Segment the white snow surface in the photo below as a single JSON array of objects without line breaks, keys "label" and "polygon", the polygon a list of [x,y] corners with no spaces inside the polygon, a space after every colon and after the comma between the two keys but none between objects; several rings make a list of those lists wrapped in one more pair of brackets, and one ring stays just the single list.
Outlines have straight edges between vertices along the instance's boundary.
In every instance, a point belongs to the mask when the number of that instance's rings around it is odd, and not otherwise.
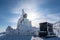
[{"label": "white snow surface", "polygon": [[31,40],[60,40],[60,38],[56,37],[46,38],[34,37],[33,36]]},{"label": "white snow surface", "polygon": [[56,35],[56,36],[60,37],[60,22],[57,22],[53,24],[53,30]]}]

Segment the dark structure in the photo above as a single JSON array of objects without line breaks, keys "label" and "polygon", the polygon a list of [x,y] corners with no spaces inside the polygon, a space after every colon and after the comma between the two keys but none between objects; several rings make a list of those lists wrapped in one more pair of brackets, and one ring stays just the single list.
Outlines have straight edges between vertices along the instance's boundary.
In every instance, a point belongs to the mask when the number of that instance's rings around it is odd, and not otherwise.
[{"label": "dark structure", "polygon": [[38,24],[40,25],[40,28],[39,37],[43,37],[52,36],[54,35],[53,30],[53,24],[46,22]]}]

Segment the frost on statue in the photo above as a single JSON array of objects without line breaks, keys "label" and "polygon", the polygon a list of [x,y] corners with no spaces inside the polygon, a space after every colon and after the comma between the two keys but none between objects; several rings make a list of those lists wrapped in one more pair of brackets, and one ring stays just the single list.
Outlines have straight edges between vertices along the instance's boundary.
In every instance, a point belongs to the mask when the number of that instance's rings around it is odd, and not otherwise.
[{"label": "frost on statue", "polygon": [[25,10],[22,10],[22,14],[18,21],[17,26],[17,31],[21,34],[29,34],[29,32],[30,32],[32,27],[31,23],[32,22],[27,19],[27,14],[23,11]]}]

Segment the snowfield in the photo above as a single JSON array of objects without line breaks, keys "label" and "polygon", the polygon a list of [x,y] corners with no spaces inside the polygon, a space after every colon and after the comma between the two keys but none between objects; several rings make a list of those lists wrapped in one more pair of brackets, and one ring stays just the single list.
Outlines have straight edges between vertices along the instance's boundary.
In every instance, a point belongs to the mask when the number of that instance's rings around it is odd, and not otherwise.
[{"label": "snowfield", "polygon": [[20,35],[3,35],[5,36],[0,36],[0,40],[60,40],[60,38],[58,37],[57,37],[45,38],[35,37],[27,35],[29,36],[24,35],[26,36]]},{"label": "snowfield", "polygon": [[36,37],[32,37],[31,40],[60,40],[60,38],[58,37],[57,37],[45,38]]}]

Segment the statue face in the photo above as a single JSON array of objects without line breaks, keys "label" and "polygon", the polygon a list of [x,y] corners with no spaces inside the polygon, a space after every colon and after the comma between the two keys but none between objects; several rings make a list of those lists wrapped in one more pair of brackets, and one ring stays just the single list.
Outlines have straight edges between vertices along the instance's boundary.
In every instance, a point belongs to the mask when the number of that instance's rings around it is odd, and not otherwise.
[{"label": "statue face", "polygon": [[26,18],[27,18],[27,14],[24,14],[23,17]]}]

